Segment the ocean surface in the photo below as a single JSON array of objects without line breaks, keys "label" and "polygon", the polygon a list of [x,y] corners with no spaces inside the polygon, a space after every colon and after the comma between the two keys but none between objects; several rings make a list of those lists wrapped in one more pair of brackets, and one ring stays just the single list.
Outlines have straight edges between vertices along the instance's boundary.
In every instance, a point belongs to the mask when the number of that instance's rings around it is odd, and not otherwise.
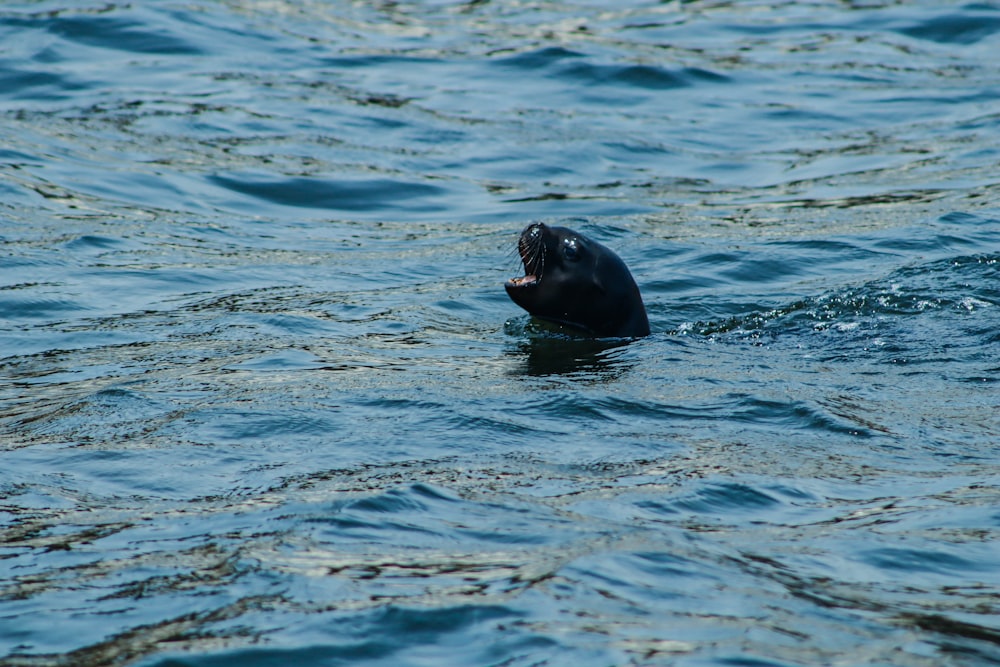
[{"label": "ocean surface", "polygon": [[[1000,3],[878,0],[789,2],[531,0],[527,2],[214,0],[133,2],[43,0],[0,4],[0,663],[3,667],[552,666],[1000,665]],[[571,226],[615,249],[630,266],[648,306],[653,335],[635,341],[580,339],[534,321],[507,298],[502,282],[523,272],[515,249],[519,231],[534,221]]]}]

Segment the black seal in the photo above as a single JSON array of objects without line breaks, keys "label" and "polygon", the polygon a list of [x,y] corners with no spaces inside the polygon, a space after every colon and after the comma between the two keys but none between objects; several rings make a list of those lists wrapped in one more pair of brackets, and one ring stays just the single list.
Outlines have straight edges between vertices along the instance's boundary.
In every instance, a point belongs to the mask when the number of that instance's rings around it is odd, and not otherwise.
[{"label": "black seal", "polygon": [[505,289],[512,300],[534,316],[578,328],[595,337],[642,337],[650,333],[647,315],[638,287],[624,262],[611,250],[579,233],[567,228],[534,223],[524,229],[518,241],[518,251],[525,268],[525,276],[510,279],[505,284]]}]

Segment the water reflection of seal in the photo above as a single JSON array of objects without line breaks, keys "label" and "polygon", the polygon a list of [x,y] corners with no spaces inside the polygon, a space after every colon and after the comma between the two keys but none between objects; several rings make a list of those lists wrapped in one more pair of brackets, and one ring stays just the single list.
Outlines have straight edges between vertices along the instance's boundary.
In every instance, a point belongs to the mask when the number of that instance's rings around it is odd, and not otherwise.
[{"label": "water reflection of seal", "polygon": [[511,279],[505,283],[505,289],[512,300],[534,316],[579,328],[596,337],[638,337],[650,334],[646,311],[638,288],[626,265],[614,252],[581,234],[567,228],[535,223],[525,228],[518,241],[518,250],[525,269],[525,276]]}]

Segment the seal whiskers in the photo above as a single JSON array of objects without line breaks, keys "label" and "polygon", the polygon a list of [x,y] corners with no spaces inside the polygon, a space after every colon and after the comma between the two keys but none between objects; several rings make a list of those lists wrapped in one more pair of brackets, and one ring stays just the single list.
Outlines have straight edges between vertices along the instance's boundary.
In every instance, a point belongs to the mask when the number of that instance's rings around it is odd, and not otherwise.
[{"label": "seal whiskers", "polygon": [[525,268],[526,275],[541,279],[544,271],[546,246],[543,241],[540,225],[529,225],[522,233],[518,242],[518,250]]}]

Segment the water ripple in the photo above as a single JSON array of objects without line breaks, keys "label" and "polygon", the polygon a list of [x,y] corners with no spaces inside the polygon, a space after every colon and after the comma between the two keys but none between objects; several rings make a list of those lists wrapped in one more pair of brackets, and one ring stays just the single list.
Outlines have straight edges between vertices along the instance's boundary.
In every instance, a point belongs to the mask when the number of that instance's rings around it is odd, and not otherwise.
[{"label": "water ripple", "polygon": [[336,183],[324,180],[298,178],[281,181],[262,181],[246,177],[213,176],[211,181],[232,191],[284,206],[305,207],[351,211],[390,210],[401,207],[413,210],[442,210],[443,205],[430,203],[417,204],[406,201],[414,199],[440,198],[445,192],[444,188],[424,183],[403,182],[387,179],[377,179]]},{"label": "water ripple", "polygon": [[[0,8],[0,452],[0,664],[39,666],[339,664],[888,664],[918,667],[998,662],[998,433],[1000,226],[997,216],[997,10],[982,4],[870,3],[568,3],[221,3],[73,6],[42,0]],[[639,341],[592,341],[531,319],[507,299],[501,284],[518,271],[517,232],[538,219],[579,229],[619,252],[637,278],[655,331]]]}]

